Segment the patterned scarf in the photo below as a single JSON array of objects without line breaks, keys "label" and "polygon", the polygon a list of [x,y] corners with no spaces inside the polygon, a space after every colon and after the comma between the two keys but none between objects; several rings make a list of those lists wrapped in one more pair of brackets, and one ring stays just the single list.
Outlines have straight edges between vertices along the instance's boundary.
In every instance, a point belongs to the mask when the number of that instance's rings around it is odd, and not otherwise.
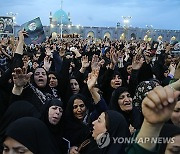
[{"label": "patterned scarf", "polygon": [[57,90],[53,88],[51,88],[52,94],[48,93],[44,93],[37,88],[35,87],[30,83],[29,84],[30,87],[36,95],[42,103],[43,104],[47,103],[45,102],[48,101],[54,98],[57,98],[59,99],[57,93]]}]

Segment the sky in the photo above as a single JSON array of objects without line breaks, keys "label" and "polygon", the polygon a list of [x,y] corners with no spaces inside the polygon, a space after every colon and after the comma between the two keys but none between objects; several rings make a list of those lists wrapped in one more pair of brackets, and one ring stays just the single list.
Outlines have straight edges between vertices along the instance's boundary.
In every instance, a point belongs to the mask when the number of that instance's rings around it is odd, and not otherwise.
[{"label": "sky", "polygon": [[[161,29],[180,30],[180,0],[63,0],[63,5],[62,7],[65,12],[70,12],[71,18],[73,25],[92,26],[109,27],[115,27],[118,21],[123,27],[123,20],[122,16],[129,16],[133,17],[130,20],[129,25],[133,25],[131,26],[134,27],[146,28],[146,25],[152,25],[154,29]],[[43,25],[49,25],[49,14],[51,11],[53,15],[61,6],[61,0],[0,0],[0,16],[5,16],[8,12],[19,13],[16,17],[16,21],[18,25],[22,24],[39,16]]]}]

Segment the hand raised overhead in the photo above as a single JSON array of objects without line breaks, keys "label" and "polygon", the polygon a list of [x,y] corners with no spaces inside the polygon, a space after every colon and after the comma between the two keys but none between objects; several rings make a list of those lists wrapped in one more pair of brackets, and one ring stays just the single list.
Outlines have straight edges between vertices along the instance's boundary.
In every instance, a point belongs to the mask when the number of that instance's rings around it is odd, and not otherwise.
[{"label": "hand raised overhead", "polygon": [[12,73],[14,84],[16,87],[22,87],[26,85],[28,81],[29,83],[30,79],[30,78],[32,74],[32,72],[29,72],[27,75],[27,70],[24,66],[21,70],[21,68],[15,68],[13,73]]},{"label": "hand raised overhead", "polygon": [[156,86],[152,91],[150,91],[143,101],[142,106],[142,110],[144,117],[146,121],[152,124],[162,124],[168,120],[169,120],[173,111],[175,104],[176,106],[177,99],[180,95],[180,91],[176,91],[169,86],[164,87],[160,86]]}]

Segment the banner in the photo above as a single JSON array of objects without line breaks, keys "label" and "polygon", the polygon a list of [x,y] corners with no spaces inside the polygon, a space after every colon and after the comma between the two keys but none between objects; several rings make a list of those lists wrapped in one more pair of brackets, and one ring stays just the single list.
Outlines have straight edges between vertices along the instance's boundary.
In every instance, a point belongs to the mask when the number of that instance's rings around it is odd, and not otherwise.
[{"label": "banner", "polygon": [[36,18],[23,24],[21,27],[21,29],[25,28],[23,29],[28,33],[28,37],[27,38],[26,36],[24,40],[27,45],[32,44],[36,44],[44,42],[46,39],[42,24],[40,18],[38,18],[40,17]]},{"label": "banner", "polygon": [[0,17],[0,34],[13,34],[13,17],[1,16]]}]

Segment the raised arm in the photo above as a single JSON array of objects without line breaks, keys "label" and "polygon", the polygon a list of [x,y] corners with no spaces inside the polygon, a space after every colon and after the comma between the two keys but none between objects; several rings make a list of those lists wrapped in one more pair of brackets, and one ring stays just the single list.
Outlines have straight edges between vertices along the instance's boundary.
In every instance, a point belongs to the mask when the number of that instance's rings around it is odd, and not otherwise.
[{"label": "raised arm", "polygon": [[175,104],[176,106],[177,99],[180,94],[180,91],[177,91],[173,89],[169,86],[164,87],[158,86],[148,93],[147,97],[143,100],[142,106],[142,110],[144,117],[144,121],[140,131],[137,136],[137,139],[144,139],[148,137],[149,138],[148,142],[146,139],[146,142],[138,143],[141,147],[150,151],[154,151],[156,146],[156,143],[152,142],[151,138],[158,138],[160,133],[161,129],[165,122],[169,120],[173,111]]},{"label": "raised arm", "polygon": [[12,90],[12,93],[16,95],[21,95],[21,94],[23,90],[23,88],[27,83],[29,81],[32,74],[32,72],[29,72],[28,75],[24,67],[22,70],[21,68],[15,68],[13,73],[12,74],[13,78],[14,86]]},{"label": "raised arm", "polygon": [[19,31],[18,36],[19,34],[19,39],[17,47],[15,53],[22,55],[23,55],[23,51],[24,39],[24,35],[28,35],[27,32],[24,31],[24,30],[20,30],[22,31]]},{"label": "raised arm", "polygon": [[99,90],[95,87],[95,83],[96,84],[99,72],[99,70],[97,69],[95,70],[94,70],[90,73],[89,73],[87,82],[88,88],[91,94],[95,104],[97,104],[100,100],[100,95],[97,90]]}]

